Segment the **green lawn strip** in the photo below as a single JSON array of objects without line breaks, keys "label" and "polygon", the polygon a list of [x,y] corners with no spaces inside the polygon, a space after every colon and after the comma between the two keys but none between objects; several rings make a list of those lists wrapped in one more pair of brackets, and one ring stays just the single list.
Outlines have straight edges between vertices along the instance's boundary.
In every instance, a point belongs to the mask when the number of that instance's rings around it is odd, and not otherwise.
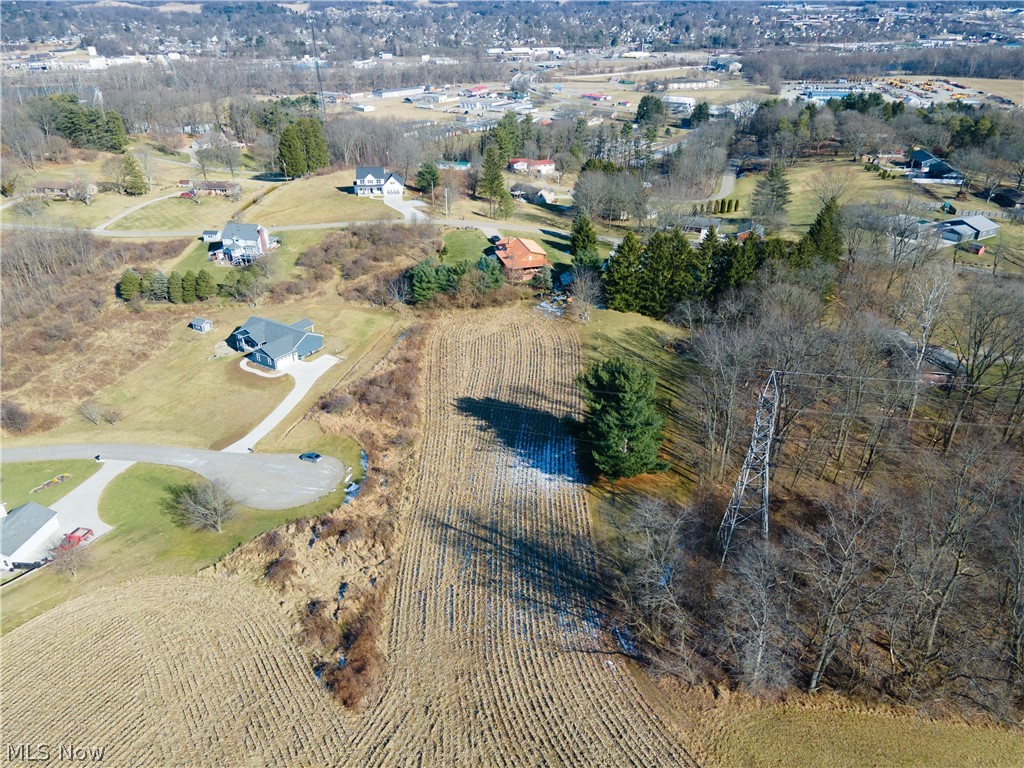
[{"label": "green lawn strip", "polygon": [[264,453],[300,453],[314,452],[335,458],[352,470],[352,479],[358,481],[364,476],[360,463],[362,448],[355,439],[346,435],[331,435],[323,433],[314,420],[303,419],[279,439],[268,438],[258,444],[257,451]]},{"label": "green lawn strip", "polygon": [[170,506],[173,488],[199,479],[194,473],[171,467],[137,464],[113,480],[100,499],[100,514],[103,520],[114,526],[114,530],[89,545],[89,562],[72,578],[46,568],[4,588],[2,593],[3,613],[0,629],[5,633],[60,603],[103,587],[142,577],[191,574],[219,560],[240,545],[267,531],[293,519],[323,514],[343,504],[345,490],[341,487],[317,502],[286,510],[266,511],[240,507],[221,533],[194,530],[177,522]]},{"label": "green lawn strip", "polygon": [[453,230],[445,233],[443,240],[447,248],[446,263],[456,264],[462,262],[476,263],[492,245],[487,240],[479,230],[480,229]]},{"label": "green lawn strip", "polygon": [[[97,462],[89,460],[49,460],[34,462],[8,463],[0,464],[0,493],[8,510],[32,500],[46,507],[62,498],[96,472],[100,466]],[[57,485],[30,494],[32,489],[62,474],[68,474],[72,476]]]},{"label": "green lawn strip", "polygon": [[[108,228],[113,230],[162,231],[220,229],[229,221],[233,213],[243,204],[245,200],[236,202],[226,197],[204,196],[192,199],[177,197],[156,201],[117,220]],[[253,197],[251,193],[243,198]]]},{"label": "green lawn strip", "polygon": [[591,311],[589,324],[580,327],[586,365],[610,358],[621,357],[640,363],[656,376],[659,410],[665,418],[663,458],[672,465],[671,471],[652,476],[651,483],[659,488],[659,493],[675,496],[688,489],[694,481],[692,453],[699,448],[692,444],[694,426],[688,423],[689,409],[683,398],[684,389],[693,376],[693,369],[669,345],[683,335],[679,330],[665,323],[636,314],[621,313],[609,310]]}]

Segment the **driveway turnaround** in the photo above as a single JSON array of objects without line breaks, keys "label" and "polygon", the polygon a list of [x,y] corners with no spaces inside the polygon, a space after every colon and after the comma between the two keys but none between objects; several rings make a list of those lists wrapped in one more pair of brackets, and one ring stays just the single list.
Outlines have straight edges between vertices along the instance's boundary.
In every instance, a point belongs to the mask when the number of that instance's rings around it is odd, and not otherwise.
[{"label": "driveway turnaround", "polygon": [[336,357],[325,354],[311,361],[300,361],[288,367],[285,372],[295,379],[295,387],[268,416],[247,435],[231,445],[222,450],[226,453],[246,453],[275,428],[305,396],[320,377],[331,367],[340,360]]},{"label": "driveway turnaround", "polygon": [[403,215],[405,222],[426,222],[430,220],[428,216],[416,208],[423,204],[418,201],[402,199],[396,199],[385,197],[383,200],[384,204]]},{"label": "driveway turnaround", "polygon": [[[333,491],[344,478],[345,467],[339,460],[326,456],[316,464],[301,461],[296,454],[235,454],[208,450],[155,445],[129,444],[83,444],[81,445],[41,446],[5,449],[2,456],[5,462],[18,462],[63,459],[85,459],[100,455],[101,459],[122,462],[144,462],[178,467],[192,471],[212,481],[223,481],[228,493],[241,504],[263,510],[286,509],[310,503]],[[105,468],[63,499],[62,503],[81,505],[86,503],[77,492],[95,480],[97,486],[105,485],[114,475],[105,476]]]}]

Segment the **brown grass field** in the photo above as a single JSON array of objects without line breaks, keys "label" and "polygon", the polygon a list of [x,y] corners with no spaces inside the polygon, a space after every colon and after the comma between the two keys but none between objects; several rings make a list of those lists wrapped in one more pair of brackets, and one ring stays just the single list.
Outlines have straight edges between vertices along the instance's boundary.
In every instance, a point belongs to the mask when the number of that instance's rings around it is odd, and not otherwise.
[{"label": "brown grass field", "polygon": [[95,593],[62,606],[16,629],[2,640],[5,662],[0,677],[6,697],[5,736],[9,741],[64,741],[108,747],[112,765],[371,765],[802,766],[1019,765],[1024,759],[1018,734],[893,714],[823,697],[759,704],[728,695],[716,700],[702,690],[658,689],[619,652],[601,596],[586,493],[573,443],[560,420],[580,417],[580,396],[571,381],[585,360],[576,327],[520,308],[438,317],[426,343],[422,399],[423,425],[419,467],[399,510],[398,554],[380,642],[386,661],[385,686],[361,715],[350,714],[326,696],[293,641],[289,611],[244,577],[151,579]]}]

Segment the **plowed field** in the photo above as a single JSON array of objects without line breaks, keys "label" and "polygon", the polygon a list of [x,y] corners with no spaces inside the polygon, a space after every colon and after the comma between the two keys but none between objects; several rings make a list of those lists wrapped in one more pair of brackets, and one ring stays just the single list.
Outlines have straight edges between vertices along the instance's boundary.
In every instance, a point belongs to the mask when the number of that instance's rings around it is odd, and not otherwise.
[{"label": "plowed field", "polygon": [[512,311],[438,322],[429,342],[421,471],[402,552],[388,646],[391,669],[386,697],[352,744],[363,765],[507,765],[654,766],[688,762],[664,723],[647,707],[610,639],[594,597],[595,565],[587,508],[572,442],[557,420],[578,413],[580,403],[570,383],[582,364],[579,341],[568,325]]},{"label": "plowed field", "polygon": [[693,764],[667,724],[648,706],[624,662],[600,608],[586,501],[572,442],[558,420],[579,414],[580,402],[571,381],[582,365],[580,344],[571,326],[520,311],[494,311],[437,322],[429,340],[425,367],[423,440],[419,473],[406,509],[392,608],[384,623],[387,681],[382,695],[360,718],[341,711],[316,682],[288,637],[287,617],[253,587],[210,580],[147,582],[71,603],[15,630],[4,642],[5,741],[108,743],[107,764],[159,765],[546,766],[657,766]]}]

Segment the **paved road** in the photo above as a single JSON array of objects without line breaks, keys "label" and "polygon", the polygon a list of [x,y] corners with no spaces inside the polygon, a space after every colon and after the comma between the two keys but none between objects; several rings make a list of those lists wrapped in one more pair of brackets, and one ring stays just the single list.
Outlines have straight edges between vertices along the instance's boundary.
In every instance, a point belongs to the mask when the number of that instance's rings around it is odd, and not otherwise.
[{"label": "paved road", "polygon": [[287,368],[287,374],[292,376],[295,381],[293,389],[269,415],[247,435],[223,450],[227,453],[246,453],[275,428],[300,402],[324,373],[340,360],[336,357],[324,354],[312,361],[301,361]]},{"label": "paved road", "polygon": [[[96,456],[122,463],[141,462],[173,466],[189,470],[212,481],[223,481],[229,494],[243,505],[265,510],[286,509],[310,503],[335,489],[344,478],[345,468],[341,461],[326,456],[317,464],[300,461],[297,454],[242,454],[158,445],[93,443],[80,445],[42,446],[4,449],[3,462],[17,462],[62,459],[87,459]],[[79,498],[74,498],[75,505],[85,505]],[[75,490],[65,500],[77,494]]]}]

